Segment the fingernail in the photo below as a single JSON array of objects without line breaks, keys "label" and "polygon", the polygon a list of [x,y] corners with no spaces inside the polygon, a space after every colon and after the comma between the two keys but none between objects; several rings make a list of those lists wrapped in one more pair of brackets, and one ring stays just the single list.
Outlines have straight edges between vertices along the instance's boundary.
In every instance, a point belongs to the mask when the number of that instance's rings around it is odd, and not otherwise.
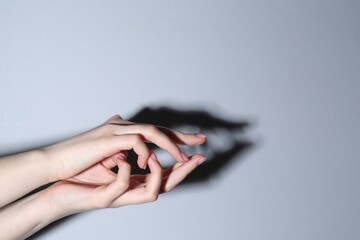
[{"label": "fingernail", "polygon": [[181,155],[184,160],[185,161],[189,161],[189,159],[182,151]]},{"label": "fingernail", "polygon": [[207,138],[208,137],[204,134],[199,133],[194,135],[196,135],[196,136],[203,139]]},{"label": "fingernail", "polygon": [[128,155],[128,151],[124,150],[123,149],[120,153],[124,155],[125,157],[125,159]]},{"label": "fingernail", "polygon": [[206,159],[206,157],[202,157],[202,158],[198,160],[198,165],[201,165]]},{"label": "fingernail", "polygon": [[119,152],[118,158],[122,160],[125,160],[126,158],[125,154],[121,152],[120,154]]},{"label": "fingernail", "polygon": [[157,157],[153,151],[151,155],[150,154],[150,158],[151,158],[156,161],[158,161]]}]

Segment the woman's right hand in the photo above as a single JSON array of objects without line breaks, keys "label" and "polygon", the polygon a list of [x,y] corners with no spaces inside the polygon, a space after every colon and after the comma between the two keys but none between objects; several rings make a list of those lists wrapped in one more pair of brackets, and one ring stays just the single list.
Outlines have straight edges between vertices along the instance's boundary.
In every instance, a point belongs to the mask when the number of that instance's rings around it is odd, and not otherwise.
[{"label": "woman's right hand", "polygon": [[189,159],[179,148],[178,144],[191,145],[199,145],[207,141],[203,134],[186,134],[178,131],[155,125],[134,123],[122,119],[119,115],[115,115],[104,123],[97,127],[81,134],[56,144],[43,148],[43,150],[50,166],[50,180],[55,181],[69,179],[101,161],[106,158],[127,150],[133,149],[138,156],[137,162],[140,168],[145,169],[151,154],[151,152],[144,142],[152,142],[169,153],[178,162],[185,162]]}]

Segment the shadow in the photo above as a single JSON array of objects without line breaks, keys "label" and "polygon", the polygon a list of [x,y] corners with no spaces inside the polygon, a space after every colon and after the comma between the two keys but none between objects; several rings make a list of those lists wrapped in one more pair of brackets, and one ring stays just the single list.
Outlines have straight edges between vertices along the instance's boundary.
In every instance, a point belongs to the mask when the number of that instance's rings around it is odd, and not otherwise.
[{"label": "shadow", "polygon": [[[229,121],[216,117],[205,111],[199,110],[178,110],[168,107],[152,108],[146,107],[137,112],[134,116],[124,119],[134,122],[145,123],[162,126],[169,128],[177,129],[182,128],[182,131],[188,129],[192,132],[196,129],[208,136],[207,142],[200,146],[188,146],[184,149],[186,153],[193,152],[202,152],[207,156],[207,160],[190,174],[180,185],[182,187],[190,187],[194,184],[204,184],[210,180],[220,176],[220,173],[223,172],[233,164],[235,159],[239,160],[238,156],[243,154],[252,148],[255,144],[246,136],[245,131],[251,124],[247,121]],[[70,216],[54,222],[36,233],[27,239],[36,239],[47,232],[52,230],[72,217]],[[139,168],[136,164],[136,154],[130,149],[128,156],[129,161],[132,166],[132,172],[135,174],[144,174],[149,172],[149,169],[144,170]],[[146,143],[151,150],[155,151],[158,147],[154,144]],[[219,146],[215,147],[216,143],[222,142],[226,142],[226,148]],[[234,136],[240,136],[240,140]],[[224,141],[226,139],[231,139],[231,141]],[[112,171],[117,172],[116,167]]]},{"label": "shadow", "polygon": [[[205,111],[199,110],[193,110],[189,111],[185,110],[177,110],[167,107],[161,107],[156,109],[145,107],[128,120],[128,121],[158,125],[173,129],[178,129],[185,126],[184,130],[186,133],[187,128],[195,127],[202,133],[208,134],[216,129],[224,129],[233,134],[240,134],[244,133],[246,128],[250,127],[250,123],[247,121],[229,121],[216,117]],[[245,152],[253,147],[254,143],[246,138],[239,141],[234,140],[231,147],[224,151],[214,151],[211,146],[213,140],[209,135],[206,143],[200,149],[206,152],[207,160],[190,174],[187,177],[180,185],[186,185],[184,184],[203,182],[215,177],[232,163],[236,156]],[[132,151],[128,151],[128,158],[131,165],[133,174],[144,174],[149,173],[149,169],[144,170],[139,168],[136,163],[137,155]],[[184,148],[185,152],[195,152],[196,147],[188,146]],[[155,144],[147,144],[150,149],[154,151],[159,148]],[[168,136],[172,134],[167,131]],[[113,172],[117,172],[116,167]],[[173,134],[172,138],[176,138]]]},{"label": "shadow", "polygon": [[198,167],[191,173],[187,177],[179,186],[186,185],[197,183],[200,183],[208,181],[217,177],[219,177],[219,174],[228,168],[232,165],[233,161],[238,155],[243,154],[254,146],[254,143],[250,142],[237,142],[230,150],[220,153],[218,153]]},{"label": "shadow", "polygon": [[229,121],[224,120],[212,115],[206,111],[198,110],[177,110],[167,107],[161,107],[156,109],[148,107],[145,107],[129,119],[131,121],[141,123],[146,123],[163,126],[171,128],[175,128],[184,125],[190,125],[197,126],[205,130],[213,129],[217,127],[225,128],[230,130],[239,129],[243,129],[250,124],[246,121],[241,121],[237,122]]}]

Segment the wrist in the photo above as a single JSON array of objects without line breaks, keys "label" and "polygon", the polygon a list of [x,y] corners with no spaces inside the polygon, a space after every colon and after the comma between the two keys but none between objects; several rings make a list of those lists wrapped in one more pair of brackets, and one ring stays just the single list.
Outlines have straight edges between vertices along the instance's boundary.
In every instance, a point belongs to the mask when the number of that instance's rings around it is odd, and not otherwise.
[{"label": "wrist", "polygon": [[66,187],[63,181],[58,181],[46,189],[42,191],[40,196],[42,204],[46,207],[48,214],[48,218],[54,219],[58,219],[74,214],[82,212],[89,210],[90,209],[78,202],[82,199],[78,199],[70,194],[66,192]]},{"label": "wrist", "polygon": [[71,215],[70,211],[67,209],[62,205],[58,203],[57,198],[52,192],[51,189],[50,191],[51,185],[50,187],[46,189],[41,191],[38,196],[38,201],[39,205],[41,205],[45,212],[43,215],[41,220],[45,222],[48,221],[52,222],[69,215]]},{"label": "wrist", "polygon": [[0,210],[0,225],[1,239],[24,239],[28,237],[42,228],[48,224],[58,219],[58,216],[49,211],[49,206],[43,196],[43,192],[38,192],[27,197],[14,202],[8,205]]},{"label": "wrist", "polygon": [[24,166],[26,166],[26,171],[30,172],[36,176],[36,179],[37,187],[53,182],[57,181],[56,175],[54,169],[54,164],[49,155],[44,149],[36,149],[26,152],[18,154],[19,158],[22,162],[24,158]]},{"label": "wrist", "polygon": [[53,182],[55,182],[60,179],[58,179],[55,168],[55,162],[53,161],[52,160],[48,151],[44,148],[39,148],[41,149],[38,149],[31,151],[31,153],[36,161],[41,163],[42,169],[45,169],[44,176],[45,181],[44,179],[45,184]]}]

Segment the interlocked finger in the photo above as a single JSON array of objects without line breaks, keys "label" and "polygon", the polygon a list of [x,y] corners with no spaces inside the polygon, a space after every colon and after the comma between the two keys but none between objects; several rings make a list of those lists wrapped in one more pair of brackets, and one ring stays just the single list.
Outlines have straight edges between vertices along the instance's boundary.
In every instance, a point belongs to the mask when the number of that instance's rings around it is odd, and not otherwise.
[{"label": "interlocked finger", "polygon": [[153,125],[143,125],[136,124],[132,125],[122,126],[116,134],[140,134],[144,139],[145,140],[149,141],[155,144],[159,147],[165,150],[179,162],[184,162],[189,160],[187,156],[183,153],[179,147],[170,137],[165,134],[155,126]]},{"label": "interlocked finger", "polygon": [[140,204],[154,201],[157,199],[162,183],[162,169],[158,161],[153,157],[149,161],[150,174],[148,176],[146,185],[143,187],[139,187],[132,189],[130,189],[122,195],[112,203],[111,207],[120,207],[125,205],[136,204]]},{"label": "interlocked finger", "polygon": [[139,166],[144,169],[146,168],[147,162],[151,152],[144,142],[141,136],[137,134],[126,134],[118,136],[113,136],[107,140],[108,145],[107,146],[114,149],[114,151],[128,150],[133,149],[134,151],[138,156],[138,157],[137,161]]},{"label": "interlocked finger", "polygon": [[114,200],[121,196],[128,188],[130,183],[131,167],[125,160],[118,159],[117,165],[118,165],[119,170],[116,179],[111,183],[107,186],[97,191],[96,198],[95,200],[97,204],[96,205],[100,208],[105,208],[110,206]]}]

